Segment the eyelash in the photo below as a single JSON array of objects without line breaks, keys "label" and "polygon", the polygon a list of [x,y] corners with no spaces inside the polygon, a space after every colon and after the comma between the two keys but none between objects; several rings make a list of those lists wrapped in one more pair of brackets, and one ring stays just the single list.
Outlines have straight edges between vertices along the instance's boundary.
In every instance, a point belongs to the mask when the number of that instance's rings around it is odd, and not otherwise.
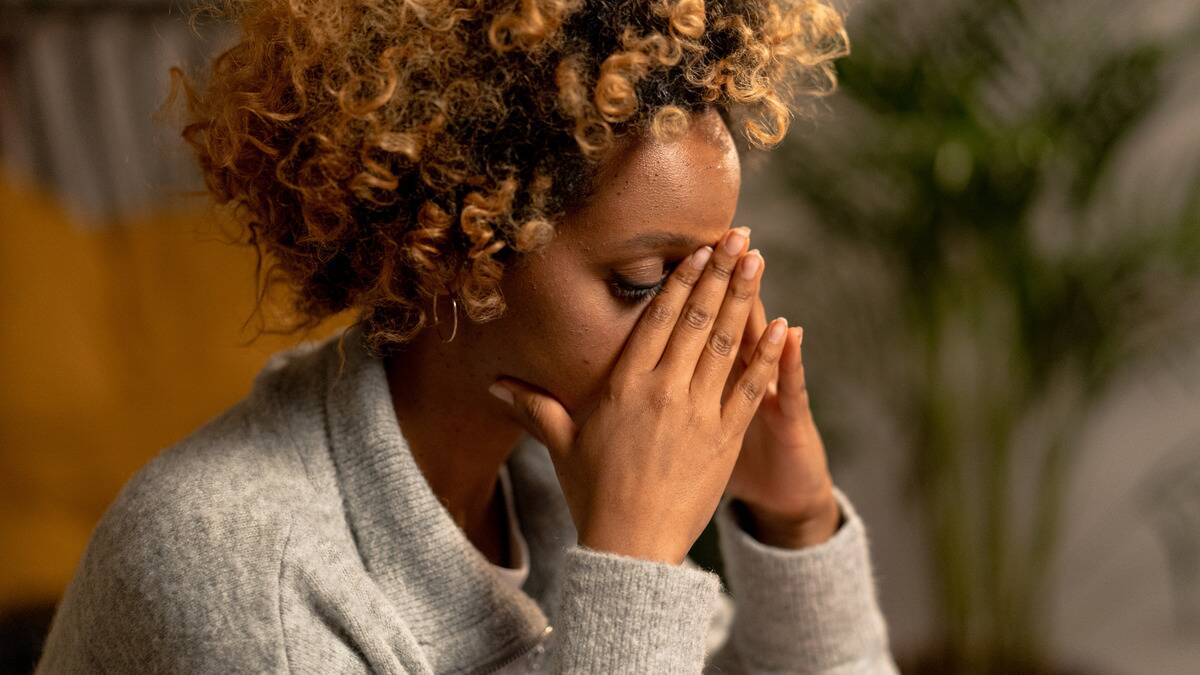
[{"label": "eyelash", "polygon": [[619,299],[633,303],[640,303],[657,295],[664,287],[666,281],[678,263],[674,262],[667,265],[664,274],[658,282],[650,286],[641,286],[628,284],[619,278],[614,278],[611,285],[614,293]]}]

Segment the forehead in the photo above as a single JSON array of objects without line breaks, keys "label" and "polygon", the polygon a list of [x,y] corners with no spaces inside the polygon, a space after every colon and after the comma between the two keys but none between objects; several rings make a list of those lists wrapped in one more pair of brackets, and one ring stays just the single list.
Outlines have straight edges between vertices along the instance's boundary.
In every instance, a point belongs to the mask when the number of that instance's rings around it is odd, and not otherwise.
[{"label": "forehead", "polygon": [[736,208],[740,182],[740,165],[735,145],[720,117],[715,112],[696,117],[685,135],[673,141],[659,142],[645,136],[625,146],[603,165],[592,196],[560,233],[571,244],[601,254],[629,250],[669,247],[689,251],[700,244],[714,242],[730,225]]}]

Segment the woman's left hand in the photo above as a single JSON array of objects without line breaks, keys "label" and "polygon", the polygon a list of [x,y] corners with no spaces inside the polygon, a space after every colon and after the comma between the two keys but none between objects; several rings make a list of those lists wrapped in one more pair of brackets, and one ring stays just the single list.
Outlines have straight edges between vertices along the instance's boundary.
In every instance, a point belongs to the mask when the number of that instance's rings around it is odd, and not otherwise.
[{"label": "woman's left hand", "polygon": [[[803,328],[789,328],[776,373],[745,435],[742,449],[725,492],[735,499],[735,509],[742,526],[761,542],[772,546],[794,548],[816,545],[829,539],[837,529],[841,516],[834,494],[824,446],[810,410],[801,349]],[[758,298],[748,320],[738,358],[728,382],[737,382],[737,376],[752,357],[755,345],[767,326],[763,304]]]}]

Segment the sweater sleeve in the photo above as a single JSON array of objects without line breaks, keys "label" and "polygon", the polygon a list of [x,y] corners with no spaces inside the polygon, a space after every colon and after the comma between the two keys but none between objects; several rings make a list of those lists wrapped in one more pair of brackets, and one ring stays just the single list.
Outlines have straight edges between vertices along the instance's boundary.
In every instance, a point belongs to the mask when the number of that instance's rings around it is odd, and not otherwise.
[{"label": "sweater sleeve", "polygon": [[847,673],[894,674],[899,672],[890,652],[885,621],[878,606],[864,524],[845,494],[835,487],[834,492],[843,516],[841,526],[827,542],[801,549],[784,549],[763,544],[737,525],[728,497],[722,500],[716,515],[718,538],[736,608],[729,639],[710,660],[707,672],[736,673],[818,673],[830,675]]},{"label": "sweater sleeve", "polygon": [[576,545],[567,551],[564,570],[565,577],[555,635],[546,655],[551,673],[701,673],[704,664],[705,646],[711,617],[716,609],[720,590],[720,579],[715,573],[693,566],[668,564],[599,551]]}]

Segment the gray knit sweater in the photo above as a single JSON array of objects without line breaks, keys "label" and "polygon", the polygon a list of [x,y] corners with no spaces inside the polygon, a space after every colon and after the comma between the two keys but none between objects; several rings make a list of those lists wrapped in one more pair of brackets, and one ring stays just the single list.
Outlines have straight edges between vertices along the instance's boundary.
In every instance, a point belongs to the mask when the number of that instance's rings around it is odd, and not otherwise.
[{"label": "gray knit sweater", "polygon": [[[504,582],[458,528],[425,481],[398,428],[382,363],[363,349],[360,330],[346,330],[343,362],[336,337],[275,354],[256,378],[248,396],[154,459],[131,480],[97,526],[54,620],[38,672],[233,673],[237,672],[378,673],[490,673],[534,670],[579,673],[895,673],[877,603],[863,524],[841,491],[836,491],[845,521],[831,540],[805,550],[766,547],[737,527],[726,500],[717,512],[719,539],[734,602],[730,604],[716,574],[692,564],[672,565],[581,548],[546,449],[526,436],[508,461],[519,518],[530,548],[531,574],[520,590]],[[727,636],[721,607],[735,606]]]}]

